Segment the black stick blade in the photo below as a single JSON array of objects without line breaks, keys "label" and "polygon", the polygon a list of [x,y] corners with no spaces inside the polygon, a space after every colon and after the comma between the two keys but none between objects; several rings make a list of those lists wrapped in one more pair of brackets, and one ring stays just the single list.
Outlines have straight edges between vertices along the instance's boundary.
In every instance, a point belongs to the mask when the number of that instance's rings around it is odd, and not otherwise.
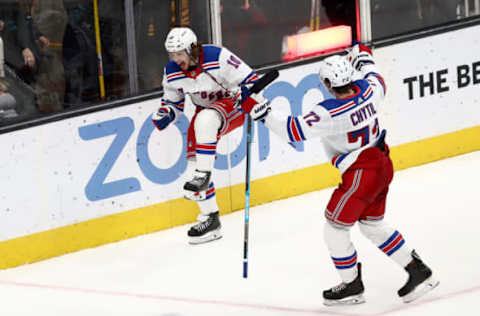
[{"label": "black stick blade", "polygon": [[263,76],[254,84],[250,90],[251,93],[257,93],[262,90],[269,84],[278,78],[279,74],[278,70],[271,70]]}]

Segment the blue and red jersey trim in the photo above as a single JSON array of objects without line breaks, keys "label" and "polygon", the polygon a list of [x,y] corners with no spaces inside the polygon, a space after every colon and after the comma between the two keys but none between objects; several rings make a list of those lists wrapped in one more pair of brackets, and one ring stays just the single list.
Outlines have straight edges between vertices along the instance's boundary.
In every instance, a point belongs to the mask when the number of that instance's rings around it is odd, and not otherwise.
[{"label": "blue and red jersey trim", "polygon": [[334,156],[331,162],[333,166],[334,165],[337,169],[338,168],[340,163],[348,156],[348,153],[345,154]]},{"label": "blue and red jersey trim", "polygon": [[209,186],[209,188],[206,193],[206,198],[207,200],[215,196],[216,192],[215,194],[215,188],[213,182],[211,182]]},{"label": "blue and red jersey trim", "polygon": [[256,73],[252,71],[240,84],[241,85],[243,85],[251,83],[255,83],[259,78],[259,77]]},{"label": "blue and red jersey trim", "polygon": [[[329,110],[331,117],[334,117],[340,115],[353,109],[357,107],[359,104],[356,99],[354,99],[345,104]],[[370,86],[360,95],[363,97],[363,101],[365,101],[372,96],[373,92],[373,90],[371,86]]]},{"label": "blue and red jersey trim", "polygon": [[289,116],[287,120],[287,131],[291,142],[300,142],[306,140],[297,117]]},{"label": "blue and red jersey trim", "polygon": [[162,106],[171,105],[175,106],[177,109],[183,112],[184,108],[184,104],[185,100],[183,97],[180,101],[174,102],[170,100],[167,100],[162,98],[161,100],[161,104]]},{"label": "blue and red jersey trim", "polygon": [[187,76],[181,71],[179,72],[175,72],[167,75],[167,82],[171,82],[185,78],[187,78]]},{"label": "blue and red jersey trim", "polygon": [[213,142],[215,143],[202,143],[204,144],[197,143],[196,146],[196,153],[200,154],[211,155],[215,155],[216,153],[217,142]]},{"label": "blue and red jersey trim", "polygon": [[396,252],[405,242],[402,235],[397,231],[395,231],[390,237],[390,238],[381,245],[378,248],[383,251],[383,252],[389,256],[390,256]]},{"label": "blue and red jersey trim", "polygon": [[204,63],[202,65],[202,69],[209,71],[212,70],[221,68],[220,67],[220,63],[217,61],[212,61],[214,62],[210,62]]},{"label": "blue and red jersey trim", "polygon": [[342,269],[346,269],[353,268],[357,263],[357,255],[356,251],[354,251],[353,255],[346,257],[341,257],[337,258],[335,257],[331,257],[334,264],[336,268],[342,270]]},{"label": "blue and red jersey trim", "polygon": [[376,77],[381,84],[384,92],[384,96],[386,93],[386,85],[384,80],[383,77],[379,74],[375,72],[371,72],[369,73],[364,77],[367,78],[367,77],[372,75],[372,76]]},{"label": "blue and red jersey trim", "polygon": [[206,45],[201,47],[203,48],[200,57],[199,64],[201,66],[192,71],[183,71],[174,61],[170,61],[167,65],[165,69],[166,72],[167,82],[171,82],[182,79],[187,78],[191,78],[195,79],[203,70],[212,70],[220,68],[219,57],[221,48],[214,46]]},{"label": "blue and red jersey trim", "polygon": [[[206,197],[205,199],[207,200],[215,196],[216,195],[215,190],[214,184],[215,183],[211,182],[208,189],[207,189],[206,193]],[[194,196],[196,196],[200,195],[200,193],[195,191]]]}]

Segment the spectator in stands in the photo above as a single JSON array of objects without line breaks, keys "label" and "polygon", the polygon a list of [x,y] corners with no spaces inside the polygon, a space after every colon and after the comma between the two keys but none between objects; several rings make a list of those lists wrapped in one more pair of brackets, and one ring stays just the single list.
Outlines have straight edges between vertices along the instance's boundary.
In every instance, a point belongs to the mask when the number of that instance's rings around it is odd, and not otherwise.
[{"label": "spectator in stands", "polygon": [[36,115],[38,111],[35,105],[35,81],[38,68],[38,63],[40,54],[35,40],[36,38],[40,44],[44,39],[35,27],[22,7],[20,3],[16,0],[5,0],[0,5],[0,35],[3,41],[4,57],[3,72],[5,76],[2,80],[9,92],[16,99],[16,112],[22,117]]},{"label": "spectator in stands", "polygon": [[1,4],[0,13],[0,34],[3,40],[5,48],[5,61],[8,67],[11,67],[20,78],[28,84],[33,85],[35,81],[35,75],[38,68],[39,51],[34,40],[42,37],[31,23],[31,20],[16,0],[12,0]]},{"label": "spectator in stands", "polygon": [[45,38],[39,45],[42,60],[40,61],[36,87],[37,95],[37,104],[40,111],[44,113],[50,113],[62,110],[63,106],[65,89],[65,81],[62,52],[63,40],[67,22],[67,15],[63,4],[63,0],[21,0],[25,8],[32,18],[34,23],[40,32]]},{"label": "spectator in stands", "polygon": [[7,85],[2,81],[0,81],[0,123],[1,125],[3,119],[8,118],[10,118],[18,116],[18,115],[15,109],[16,104],[16,100],[15,99],[8,91]]},{"label": "spectator in stands", "polygon": [[96,49],[94,20],[93,17],[93,4],[91,0],[78,0],[76,1],[65,1],[65,7],[68,17],[68,22],[63,41],[63,61],[65,72],[65,80],[66,86],[64,107],[77,106],[100,101],[100,93],[98,77],[98,61]]}]

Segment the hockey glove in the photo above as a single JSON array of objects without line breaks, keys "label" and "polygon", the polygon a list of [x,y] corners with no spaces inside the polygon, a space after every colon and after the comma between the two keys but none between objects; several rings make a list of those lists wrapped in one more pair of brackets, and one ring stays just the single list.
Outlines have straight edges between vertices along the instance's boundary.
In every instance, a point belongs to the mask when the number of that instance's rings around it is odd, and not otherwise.
[{"label": "hockey glove", "polygon": [[241,103],[241,107],[244,112],[249,114],[253,120],[257,121],[258,120],[263,120],[268,114],[271,110],[270,102],[266,99],[265,99],[261,93],[256,94],[252,94],[248,97]]},{"label": "hockey glove", "polygon": [[152,114],[152,121],[158,130],[162,130],[166,128],[170,123],[174,121],[176,116],[175,111],[172,107],[167,105],[168,106],[161,106],[158,110],[158,111]]},{"label": "hockey glove", "polygon": [[251,94],[250,90],[249,89],[253,85],[249,84],[251,85],[243,85],[239,87],[235,88],[233,93],[235,101],[234,107],[239,107],[244,101],[248,99]]},{"label": "hockey glove", "polygon": [[361,71],[362,67],[369,64],[375,64],[375,63],[372,56],[372,51],[368,47],[363,44],[359,43],[360,44],[355,44],[348,55],[348,59],[351,63],[354,69],[358,70],[356,71]]}]

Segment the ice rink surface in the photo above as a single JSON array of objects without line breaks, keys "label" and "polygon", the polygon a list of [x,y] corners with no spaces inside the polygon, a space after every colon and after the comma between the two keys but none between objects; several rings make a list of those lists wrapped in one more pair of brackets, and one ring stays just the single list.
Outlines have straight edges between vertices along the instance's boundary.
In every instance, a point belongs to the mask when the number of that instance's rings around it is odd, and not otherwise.
[{"label": "ice rink surface", "polygon": [[413,303],[403,304],[395,292],[406,282],[407,274],[360,234],[356,226],[351,234],[363,267],[366,304],[343,307],[325,307],[322,303],[322,290],[338,284],[340,280],[330,259],[323,241],[324,209],[333,188],[315,192],[251,208],[250,229],[249,279],[242,279],[243,221],[243,210],[222,217],[224,238],[208,244],[193,246],[187,244],[187,225],[11,269],[0,271],[0,316],[66,315],[71,316],[123,315],[146,316],[226,316],[330,315],[345,316],[374,315],[479,315],[478,304],[480,297],[480,254],[478,246],[480,241],[480,187],[477,182],[480,177],[480,151],[401,171],[395,174],[387,204],[386,220],[403,234],[408,245],[416,250],[433,271],[440,284],[436,289]]}]

